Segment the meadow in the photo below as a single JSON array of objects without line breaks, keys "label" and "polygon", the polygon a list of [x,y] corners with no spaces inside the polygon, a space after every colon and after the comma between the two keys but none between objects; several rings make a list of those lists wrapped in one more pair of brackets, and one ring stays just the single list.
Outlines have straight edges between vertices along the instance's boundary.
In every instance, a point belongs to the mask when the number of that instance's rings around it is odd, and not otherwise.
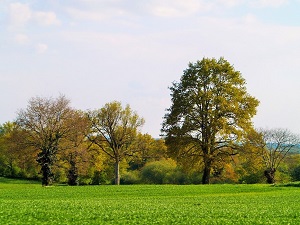
[{"label": "meadow", "polygon": [[221,185],[159,185],[89,186],[62,186],[42,187],[40,183],[0,178],[0,224],[7,224],[300,224],[300,184],[288,185],[267,185],[263,184],[251,185],[231,185],[227,184]]}]

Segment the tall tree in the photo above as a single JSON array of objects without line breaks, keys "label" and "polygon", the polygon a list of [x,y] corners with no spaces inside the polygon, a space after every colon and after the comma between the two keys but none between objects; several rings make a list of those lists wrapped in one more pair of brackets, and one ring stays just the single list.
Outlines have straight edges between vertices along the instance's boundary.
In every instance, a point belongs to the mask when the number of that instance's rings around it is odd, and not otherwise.
[{"label": "tall tree", "polygon": [[254,143],[255,147],[259,149],[260,155],[265,165],[265,169],[264,174],[268,183],[272,184],[275,183],[275,173],[277,169],[280,165],[283,160],[291,150],[299,144],[299,136],[286,129],[279,128],[275,129],[261,129],[257,131],[260,136],[260,138]]},{"label": "tall tree", "polygon": [[172,104],[165,115],[162,130],[163,134],[166,138],[166,143],[171,151],[176,152],[191,158],[190,161],[197,160],[202,160],[203,168],[202,184],[209,184],[212,166],[224,157],[235,153],[236,143],[240,141],[246,131],[252,127],[251,119],[256,113],[256,108],[260,102],[248,94],[245,86],[246,82],[242,77],[240,72],[235,70],[225,58],[215,59],[210,59],[205,58],[195,63],[190,63],[188,68],[184,72],[181,78],[180,82],[174,82],[170,89],[171,90]]},{"label": "tall tree", "polygon": [[91,123],[91,132],[89,136],[88,135],[90,141],[95,144],[104,152],[110,157],[114,160],[115,166],[115,184],[120,185],[120,162],[131,150],[130,146],[134,141],[137,135],[138,128],[144,124],[144,119],[139,117],[137,113],[131,110],[130,106],[128,105],[123,109],[120,102],[114,101],[115,102],[108,103],[101,109],[92,111],[88,113],[88,117]]},{"label": "tall tree", "polygon": [[55,160],[56,155],[60,147],[61,140],[67,137],[72,126],[71,119],[75,111],[69,106],[69,100],[63,96],[59,96],[57,99],[49,98],[43,98],[39,97],[31,98],[26,109],[19,111],[16,122],[20,129],[22,129],[24,134],[23,145],[35,148],[38,152],[37,161],[41,167],[42,179],[42,185],[47,186],[51,184],[53,175],[51,168]]}]

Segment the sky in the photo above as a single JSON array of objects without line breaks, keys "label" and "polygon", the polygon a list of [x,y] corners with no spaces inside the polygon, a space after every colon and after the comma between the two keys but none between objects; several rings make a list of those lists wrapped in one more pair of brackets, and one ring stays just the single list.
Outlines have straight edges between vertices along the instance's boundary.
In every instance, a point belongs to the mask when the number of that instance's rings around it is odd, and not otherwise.
[{"label": "sky", "polygon": [[261,102],[253,119],[254,126],[258,128],[286,128],[295,133],[300,134],[300,0],[63,0],[0,0],[0,124],[14,120],[17,116],[17,111],[26,107],[31,97],[57,97],[62,94],[68,98],[74,108],[84,110],[98,109],[112,101],[119,101],[124,105],[129,104],[132,109],[145,119],[145,124],[141,131],[155,137],[159,137],[164,114],[171,104],[169,88],[174,81],[179,81],[189,62],[196,62],[204,57],[215,58],[224,57],[240,72],[247,82],[246,86],[249,93]]}]

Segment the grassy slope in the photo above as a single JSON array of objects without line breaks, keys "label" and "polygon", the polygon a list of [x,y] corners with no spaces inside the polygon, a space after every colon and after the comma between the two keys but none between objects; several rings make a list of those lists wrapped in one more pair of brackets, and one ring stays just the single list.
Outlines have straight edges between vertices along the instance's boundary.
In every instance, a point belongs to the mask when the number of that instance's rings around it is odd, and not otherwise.
[{"label": "grassy slope", "polygon": [[300,187],[280,187],[265,185],[212,185],[206,186],[198,185],[176,186],[167,185],[161,186],[157,185],[115,186],[86,186],[76,187],[60,186],[43,188],[40,184],[22,181],[13,181],[0,178],[0,224],[7,224],[290,224],[297,224],[300,220]]}]

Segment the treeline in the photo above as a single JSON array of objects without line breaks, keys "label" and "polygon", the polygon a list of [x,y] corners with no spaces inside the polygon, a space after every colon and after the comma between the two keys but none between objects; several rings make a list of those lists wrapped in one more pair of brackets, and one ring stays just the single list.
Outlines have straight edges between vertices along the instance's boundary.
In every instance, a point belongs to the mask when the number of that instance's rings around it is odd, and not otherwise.
[{"label": "treeline", "polygon": [[[202,184],[203,162],[196,156],[183,156],[179,157],[178,152],[167,147],[164,139],[154,139],[151,135],[140,133],[137,128],[143,124],[143,120],[127,105],[124,109],[119,101],[108,103],[99,110],[84,112],[69,108],[69,102],[63,95],[56,99],[48,98],[32,98],[29,102],[28,108],[19,112],[16,121],[4,123],[0,127],[0,176],[28,179],[37,179],[42,181],[45,186],[53,183],[65,183],[70,185],[126,184]],[[300,155],[293,150],[298,148],[295,141],[291,142],[293,134],[284,129],[271,129],[249,133],[247,141],[240,146],[237,154],[220,157],[218,163],[214,165],[211,171],[211,183],[266,183],[266,170],[271,167],[268,163],[277,162],[278,165],[273,165],[277,173],[273,181],[284,182],[300,180]]]},{"label": "treeline", "polygon": [[299,145],[299,137],[285,129],[254,129],[251,120],[255,114],[259,101],[246,92],[245,79],[224,59],[204,59],[193,64],[191,62],[178,83],[174,82],[170,88],[172,104],[163,118],[161,139],[155,139],[148,134],[141,133],[140,129],[146,121],[127,105],[123,107],[120,101],[111,102],[96,110],[83,111],[72,108],[68,99],[64,96],[53,98],[45,98],[37,97],[30,99],[26,108],[19,111],[14,122],[8,122],[0,125],[0,176],[34,179],[39,179],[46,187],[54,182],[72,185],[105,184],[189,184],[230,183],[268,183],[294,181],[300,180],[300,155],[294,152]]}]

